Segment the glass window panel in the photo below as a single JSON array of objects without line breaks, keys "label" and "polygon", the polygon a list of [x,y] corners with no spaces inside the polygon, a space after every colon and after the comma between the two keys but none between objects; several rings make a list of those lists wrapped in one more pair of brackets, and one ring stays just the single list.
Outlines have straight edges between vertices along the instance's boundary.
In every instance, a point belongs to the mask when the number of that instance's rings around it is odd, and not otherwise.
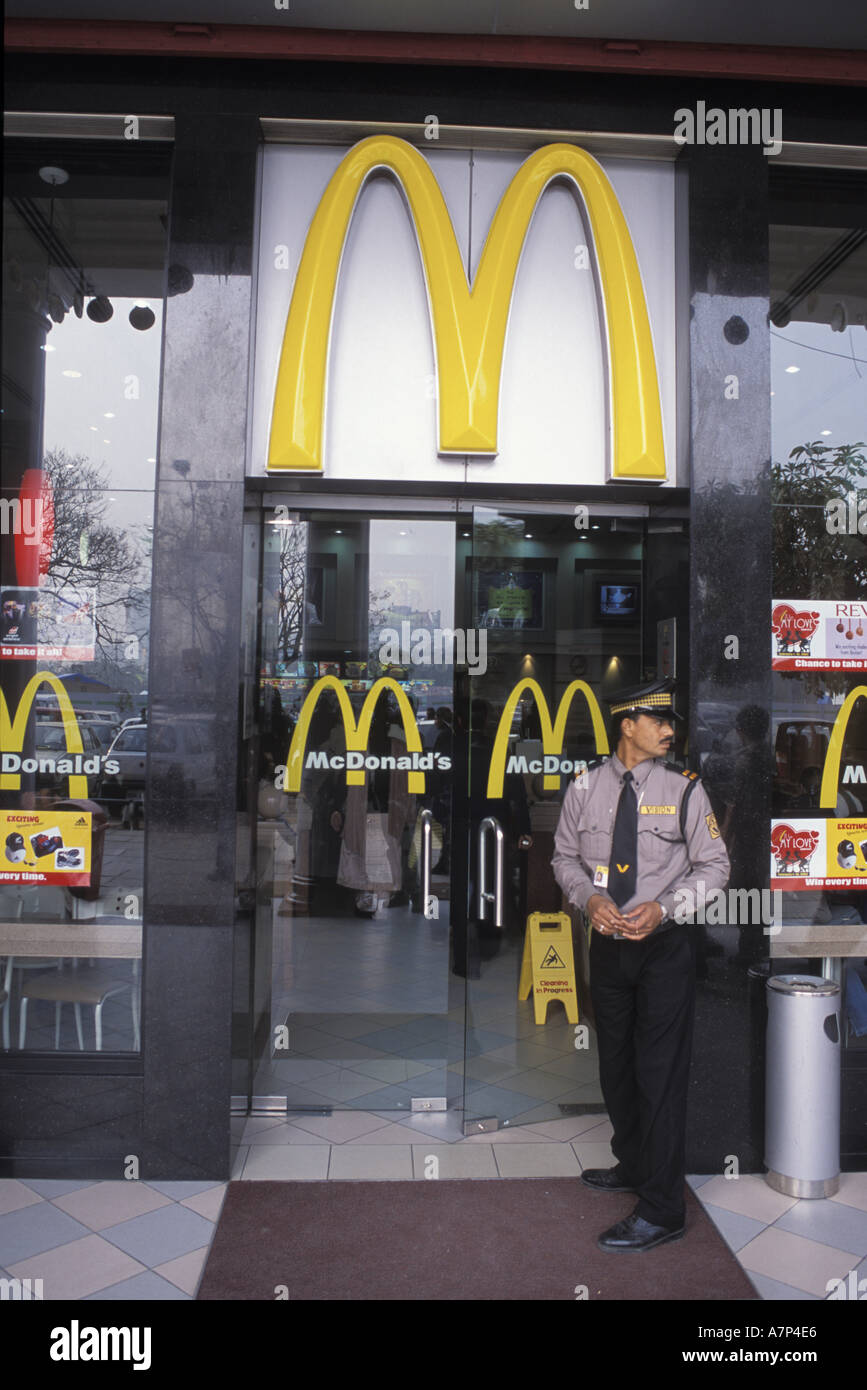
[{"label": "glass window panel", "polygon": [[[6,147],[4,217],[2,629],[0,633],[0,683],[8,712],[0,806],[6,862],[0,863],[0,988],[7,989],[11,1044],[33,1050],[80,1050],[71,1003],[106,984],[101,1048],[124,1053],[139,1048],[137,1004],[143,911],[143,836],[124,833],[143,826],[145,729],[115,739],[124,721],[146,713],[150,618],[154,489],[165,277],[169,151],[144,144],[131,149],[123,142],[13,140]],[[84,1051],[96,1049],[95,1008],[82,1009]],[[50,923],[67,921],[62,959]],[[135,758],[135,778],[123,762]]]},{"label": "glass window panel", "polygon": [[[816,958],[848,958],[848,969],[864,971],[867,943],[867,737],[867,665],[867,283],[867,179],[845,172],[780,171],[771,177],[777,216],[770,230],[775,666],[790,656],[789,669],[774,669],[771,735],[774,770],[772,882],[782,887],[783,931],[770,942],[772,956]],[[786,853],[793,835],[799,836],[803,854]],[[843,983],[843,961],[836,968]]]}]

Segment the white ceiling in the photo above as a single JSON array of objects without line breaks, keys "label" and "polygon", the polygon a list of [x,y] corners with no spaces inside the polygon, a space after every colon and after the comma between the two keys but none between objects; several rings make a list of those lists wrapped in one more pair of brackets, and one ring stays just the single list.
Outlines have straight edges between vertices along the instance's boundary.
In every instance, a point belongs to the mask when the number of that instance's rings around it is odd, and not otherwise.
[{"label": "white ceiling", "polygon": [[867,49],[867,4],[860,0],[732,0],[715,5],[708,0],[150,0],[143,6],[140,0],[7,0],[6,17],[255,25],[297,28],[606,39],[855,49]]}]

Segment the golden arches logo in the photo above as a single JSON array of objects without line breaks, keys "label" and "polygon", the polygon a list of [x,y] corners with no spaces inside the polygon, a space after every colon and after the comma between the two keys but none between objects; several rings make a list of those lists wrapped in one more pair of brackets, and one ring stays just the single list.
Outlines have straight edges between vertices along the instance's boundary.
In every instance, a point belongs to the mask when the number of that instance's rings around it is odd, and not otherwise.
[{"label": "golden arches logo", "polygon": [[836,810],[841,761],[845,736],[851,714],[858,699],[862,697],[867,698],[867,685],[862,684],[855,687],[849,694],[838,712],[831,734],[825,760],[820,793],[820,806],[825,809]]},{"label": "golden arches logo", "polygon": [[[325,676],[316,681],[305,698],[290,744],[287,768],[286,790],[292,792],[300,791],[304,754],[312,718],[319,699],[326,689],[332,689],[336,694],[345,730],[347,752],[363,753],[367,746],[374,709],[381,693],[387,689],[395,695],[402,718],[408,752],[422,754],[422,744],[413,709],[405,692],[392,677],[380,677],[366,695],[357,724],[352,706],[345,688],[334,676]],[[408,771],[408,792],[423,793],[425,789],[425,780],[423,771]],[[347,785],[364,785],[365,775],[363,768],[351,768],[346,771]]]},{"label": "golden arches logo", "polygon": [[[39,687],[44,684],[49,686],[56,695],[64,727],[67,753],[83,755],[84,750],[76,714],[68,693],[59,678],[52,673],[42,671],[32,677],[23,691],[13,721],[4,693],[0,689],[0,746],[4,752],[22,753],[28,717]],[[69,794],[71,798],[88,799],[87,777],[69,773]],[[0,789],[10,791],[20,790],[20,772],[0,774]]]},{"label": "golden arches logo", "polygon": [[550,144],[533,153],[514,175],[494,215],[472,287],[468,284],[453,226],[442,194],[426,159],[407,142],[392,136],[374,136],[360,142],[347,154],[329,182],[310,225],[287,316],[273,404],[268,469],[322,469],[325,398],[330,333],[340,262],[354,209],[365,181],[377,170],[390,170],[402,186],[414,224],[428,288],[439,390],[438,452],[496,455],[500,385],[507,325],[517,269],[528,228],[540,196],[552,179],[567,177],[581,194],[592,232],[608,348],[613,478],[664,481],[666,474],[658,380],[647,306],[637,260],[626,220],[610,181],[597,161],[584,151],[568,144]]},{"label": "golden arches logo", "polygon": [[[576,680],[569,685],[560,700],[553,726],[547,701],[540,686],[535,680],[528,678],[518,683],[511,692],[502,713],[496,734],[488,778],[487,797],[495,800],[503,796],[508,744],[513,718],[518,702],[525,691],[533,695],[541,722],[543,750],[545,754],[558,755],[562,753],[566,723],[573,699],[581,692],[586,700],[593,727],[597,753],[606,755],[609,751],[606,728],[599,704],[590,686],[584,681]],[[560,785],[560,773],[545,773],[543,785],[546,790],[557,790]]]}]

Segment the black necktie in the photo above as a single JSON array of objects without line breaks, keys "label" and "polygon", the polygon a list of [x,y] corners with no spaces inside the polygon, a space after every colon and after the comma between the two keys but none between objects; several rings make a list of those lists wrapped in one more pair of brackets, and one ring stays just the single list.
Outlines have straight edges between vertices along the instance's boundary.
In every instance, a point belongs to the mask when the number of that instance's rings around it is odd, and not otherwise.
[{"label": "black necktie", "polygon": [[636,890],[637,850],[637,828],[638,806],[631,772],[627,771],[623,778],[623,785],[618,804],[613,835],[609,870],[608,893],[615,903],[620,906],[633,896]]}]

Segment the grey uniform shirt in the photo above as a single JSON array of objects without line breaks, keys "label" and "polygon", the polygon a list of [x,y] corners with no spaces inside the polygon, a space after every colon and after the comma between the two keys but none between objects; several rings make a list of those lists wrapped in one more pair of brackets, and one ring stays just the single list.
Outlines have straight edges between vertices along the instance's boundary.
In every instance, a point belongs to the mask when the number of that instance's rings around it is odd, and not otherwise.
[{"label": "grey uniform shirt", "polygon": [[[673,924],[677,891],[689,890],[696,901],[700,882],[705,893],[726,887],[730,872],[729,859],[707,795],[700,783],[694,783],[686,809],[685,841],[680,832],[680,804],[693,780],[661,759],[647,759],[632,769],[635,791],[639,805],[636,894],[619,907],[623,913],[643,903],[655,901],[665,909],[666,917],[658,931]],[[570,903],[583,910],[594,893],[609,898],[607,878],[615,820],[625,768],[615,753],[603,764],[576,776],[566,792],[556,833],[552,867],[557,881]]]}]

